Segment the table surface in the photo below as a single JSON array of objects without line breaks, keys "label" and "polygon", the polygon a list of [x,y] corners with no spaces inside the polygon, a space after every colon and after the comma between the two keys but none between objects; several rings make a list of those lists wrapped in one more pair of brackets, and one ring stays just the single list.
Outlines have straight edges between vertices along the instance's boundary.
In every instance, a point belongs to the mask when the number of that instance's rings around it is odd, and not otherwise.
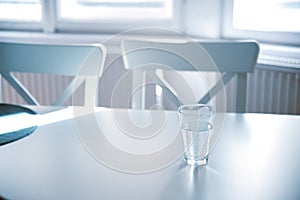
[{"label": "table surface", "polygon": [[[223,199],[253,199],[257,200],[264,199],[300,199],[300,116],[261,114],[237,114],[231,113],[226,115],[222,136],[210,155],[209,161],[206,166],[194,168],[185,164],[182,158],[176,159],[161,169],[146,173],[128,173],[100,161],[91,152],[84,141],[85,135],[89,135],[89,131],[79,133],[80,129],[75,119],[68,119],[39,127],[34,134],[15,142],[0,147],[0,196],[9,199],[125,199]],[[95,114],[105,121],[101,125],[106,127],[113,132],[106,135],[114,135],[111,121],[107,121],[117,109],[101,109]],[[173,111],[169,111],[164,113],[168,120],[164,128],[170,132],[175,127],[167,124],[177,124],[177,114]],[[128,164],[126,159],[115,157],[119,161],[118,166],[122,168],[122,163]],[[88,123],[90,115],[85,115],[77,118]],[[129,152],[136,150],[129,143],[126,147]],[[154,147],[145,145],[145,149]]]}]

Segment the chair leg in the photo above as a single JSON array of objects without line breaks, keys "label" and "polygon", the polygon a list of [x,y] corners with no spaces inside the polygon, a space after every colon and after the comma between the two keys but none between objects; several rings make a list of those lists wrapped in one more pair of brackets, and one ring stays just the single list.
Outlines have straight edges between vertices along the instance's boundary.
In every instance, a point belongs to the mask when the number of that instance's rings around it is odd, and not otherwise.
[{"label": "chair leg", "polygon": [[135,109],[145,109],[145,98],[146,94],[145,87],[145,79],[146,79],[145,75],[145,71],[140,70],[136,70],[134,71],[133,72],[133,80],[132,87],[133,85],[132,104],[132,108]]},{"label": "chair leg", "polygon": [[2,91],[2,78],[0,73],[0,102],[2,102],[2,94],[3,96]]},{"label": "chair leg", "polygon": [[246,98],[247,90],[247,73],[242,73],[237,76],[237,87],[236,104],[236,112],[241,113],[246,112]]},{"label": "chair leg", "polygon": [[22,83],[14,76],[8,72],[4,72],[6,73],[2,73],[2,77],[13,87],[28,104],[33,105],[39,105],[38,101],[34,98]]}]

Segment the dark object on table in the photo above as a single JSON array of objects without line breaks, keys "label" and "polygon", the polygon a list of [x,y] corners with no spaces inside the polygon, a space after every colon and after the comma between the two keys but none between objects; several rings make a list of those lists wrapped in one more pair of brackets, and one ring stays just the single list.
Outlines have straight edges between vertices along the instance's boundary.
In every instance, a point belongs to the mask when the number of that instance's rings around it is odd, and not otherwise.
[{"label": "dark object on table", "polygon": [[7,200],[5,198],[0,195],[0,200]]},{"label": "dark object on table", "polygon": [[[37,127],[38,126],[31,126],[33,127],[26,128],[8,133],[0,134],[0,146],[6,144],[7,144],[25,137],[26,136],[27,136],[34,132]],[[0,103],[0,117],[3,116],[12,114],[23,113],[36,114],[36,113],[28,108],[23,107],[21,106],[9,104],[6,104]],[[0,123],[0,127],[1,129],[1,125]],[[1,200],[1,196],[0,199]]]}]

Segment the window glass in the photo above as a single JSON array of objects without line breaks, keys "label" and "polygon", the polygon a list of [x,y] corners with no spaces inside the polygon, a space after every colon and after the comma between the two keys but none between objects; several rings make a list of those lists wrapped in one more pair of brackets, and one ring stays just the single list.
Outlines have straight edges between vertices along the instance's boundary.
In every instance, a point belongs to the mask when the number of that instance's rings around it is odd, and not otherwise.
[{"label": "window glass", "polygon": [[161,19],[171,19],[173,16],[173,0],[65,0],[61,1],[57,1],[58,11],[58,20],[86,20],[90,21],[109,20],[130,20]]},{"label": "window glass", "polygon": [[300,0],[234,0],[233,11],[233,28],[242,30],[265,31],[290,32],[300,32]]},{"label": "window glass", "polygon": [[42,6],[39,0],[0,0],[0,20],[9,21],[30,21],[37,22],[41,21],[42,17]]},{"label": "window glass", "polygon": [[224,5],[222,27],[222,36],[225,38],[231,38],[254,39],[260,42],[281,45],[285,45],[300,46],[300,25],[299,21],[300,17],[300,0],[228,0],[223,0],[225,1]]}]

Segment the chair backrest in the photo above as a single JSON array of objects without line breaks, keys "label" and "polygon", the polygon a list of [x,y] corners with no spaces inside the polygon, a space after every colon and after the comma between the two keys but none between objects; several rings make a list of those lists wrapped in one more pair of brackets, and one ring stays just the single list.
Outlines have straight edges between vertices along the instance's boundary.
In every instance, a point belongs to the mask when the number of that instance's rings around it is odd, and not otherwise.
[{"label": "chair backrest", "polygon": [[[167,87],[176,96],[176,91],[162,76],[158,76],[157,73],[148,72],[161,68],[165,70],[188,71],[221,72],[222,77],[214,86],[197,102],[202,103],[206,103],[222,89],[223,85],[227,84],[236,74],[237,76],[237,83],[236,112],[245,112],[246,106],[246,98],[247,76],[247,72],[253,72],[259,52],[259,45],[254,41],[219,41],[193,42],[188,41],[172,43],[171,42],[153,41],[146,40],[142,41],[132,40],[125,40],[122,44],[122,48],[125,68],[129,70],[133,70],[133,87],[141,86],[145,80],[143,73],[146,69],[148,71],[147,75],[157,83]],[[136,108],[144,108],[145,104],[145,90],[142,89],[141,91],[137,91],[132,98],[132,106]]]},{"label": "chair backrest", "polygon": [[0,71],[1,75],[20,95],[28,104],[39,105],[39,103],[27,89],[12,73],[13,72],[31,73],[67,76],[73,76],[74,78],[71,82],[65,89],[62,94],[56,100],[52,105],[61,105],[67,101],[71,97],[73,93],[81,84],[85,83],[85,104],[88,94],[87,88],[91,81],[94,81],[102,75],[103,66],[106,52],[104,47],[102,44],[92,45],[82,45],[52,44],[38,44],[16,43],[8,43],[0,42]]}]

